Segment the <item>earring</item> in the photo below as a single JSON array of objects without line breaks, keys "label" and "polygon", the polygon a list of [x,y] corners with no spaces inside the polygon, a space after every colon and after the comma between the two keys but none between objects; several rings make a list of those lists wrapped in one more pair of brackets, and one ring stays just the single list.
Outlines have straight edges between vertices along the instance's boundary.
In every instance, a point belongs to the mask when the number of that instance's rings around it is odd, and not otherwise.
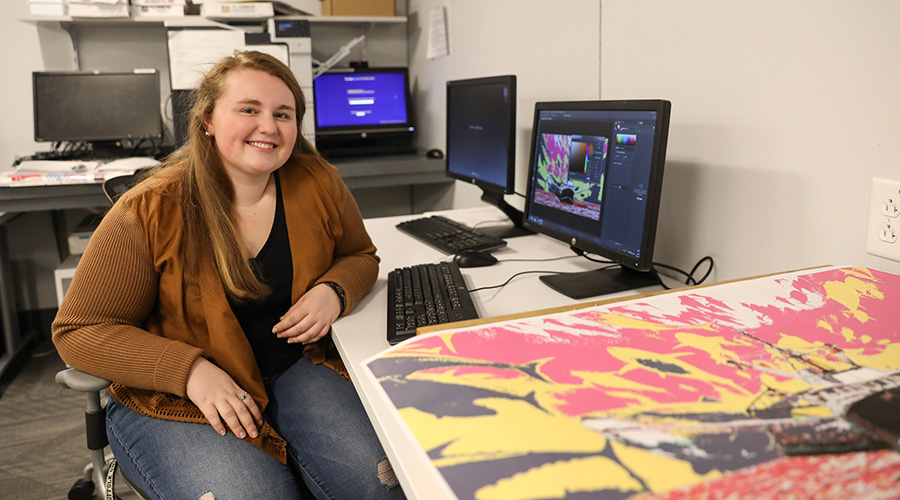
[{"label": "earring", "polygon": [[204,132],[207,137],[211,137],[210,132],[209,134],[208,130],[204,130]]}]

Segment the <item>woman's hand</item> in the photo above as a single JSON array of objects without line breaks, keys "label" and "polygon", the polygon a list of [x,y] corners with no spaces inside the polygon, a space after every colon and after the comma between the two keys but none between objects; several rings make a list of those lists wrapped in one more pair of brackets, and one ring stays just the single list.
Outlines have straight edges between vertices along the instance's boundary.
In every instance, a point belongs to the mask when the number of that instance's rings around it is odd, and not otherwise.
[{"label": "woman's hand", "polygon": [[341,300],[337,293],[329,285],[319,284],[308,291],[296,302],[273,328],[273,332],[280,338],[286,338],[288,343],[300,343],[307,344],[312,343],[320,339],[328,333],[334,321],[338,318],[341,308]]},{"label": "woman's hand", "polygon": [[224,435],[226,431],[225,424],[238,437],[242,439],[249,434],[253,438],[258,437],[258,428],[263,422],[261,412],[252,397],[235,383],[231,376],[223,370],[205,358],[199,357],[193,364],[189,373],[186,386],[187,397],[196,404],[210,423],[218,433]]}]

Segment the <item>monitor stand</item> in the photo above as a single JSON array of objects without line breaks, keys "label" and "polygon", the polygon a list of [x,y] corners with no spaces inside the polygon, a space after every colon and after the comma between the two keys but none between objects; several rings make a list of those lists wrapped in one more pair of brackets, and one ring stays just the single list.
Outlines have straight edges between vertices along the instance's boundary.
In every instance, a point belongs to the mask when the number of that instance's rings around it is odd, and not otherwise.
[{"label": "monitor stand", "polygon": [[654,271],[644,272],[637,271],[618,266],[611,268],[607,268],[590,271],[541,276],[540,280],[553,289],[573,299],[581,299],[601,295],[661,284],[659,277]]},{"label": "monitor stand", "polygon": [[477,229],[483,233],[503,239],[505,239],[534,234],[534,232],[524,227],[523,224],[524,216],[522,212],[508,204],[504,199],[502,193],[487,190],[483,190],[482,200],[500,209],[510,220],[514,224],[511,226],[504,225],[498,226],[490,226],[478,227]]}]

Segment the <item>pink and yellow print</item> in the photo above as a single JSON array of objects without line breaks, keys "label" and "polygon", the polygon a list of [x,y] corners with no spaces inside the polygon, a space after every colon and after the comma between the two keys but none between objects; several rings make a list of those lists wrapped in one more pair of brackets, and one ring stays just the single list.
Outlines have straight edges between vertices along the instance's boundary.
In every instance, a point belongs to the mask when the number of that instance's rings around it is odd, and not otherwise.
[{"label": "pink and yellow print", "polygon": [[682,291],[575,311],[481,325],[426,335],[398,345],[368,363],[368,368],[438,471],[459,499],[533,499],[710,498],[721,498],[754,498],[749,483],[760,486],[793,480],[808,485],[813,474],[791,475],[791,470],[818,467],[816,459],[840,472],[815,479],[833,486],[831,498],[843,498],[854,488],[877,484],[895,498],[900,497],[900,466],[900,454],[882,451],[885,442],[844,418],[855,402],[900,386],[900,276],[860,267],[821,269]]}]

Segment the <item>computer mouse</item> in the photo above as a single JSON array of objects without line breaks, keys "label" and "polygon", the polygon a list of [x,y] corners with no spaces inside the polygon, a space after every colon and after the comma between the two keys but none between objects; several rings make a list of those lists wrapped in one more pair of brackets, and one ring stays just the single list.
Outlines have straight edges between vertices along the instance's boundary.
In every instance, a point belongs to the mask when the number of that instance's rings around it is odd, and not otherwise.
[{"label": "computer mouse", "polygon": [[432,159],[441,159],[444,157],[443,152],[439,149],[432,149],[428,151],[427,150],[426,157]]},{"label": "computer mouse", "polygon": [[458,264],[460,268],[466,268],[490,266],[497,263],[498,259],[488,252],[469,250],[464,250],[456,254],[453,260]]}]

